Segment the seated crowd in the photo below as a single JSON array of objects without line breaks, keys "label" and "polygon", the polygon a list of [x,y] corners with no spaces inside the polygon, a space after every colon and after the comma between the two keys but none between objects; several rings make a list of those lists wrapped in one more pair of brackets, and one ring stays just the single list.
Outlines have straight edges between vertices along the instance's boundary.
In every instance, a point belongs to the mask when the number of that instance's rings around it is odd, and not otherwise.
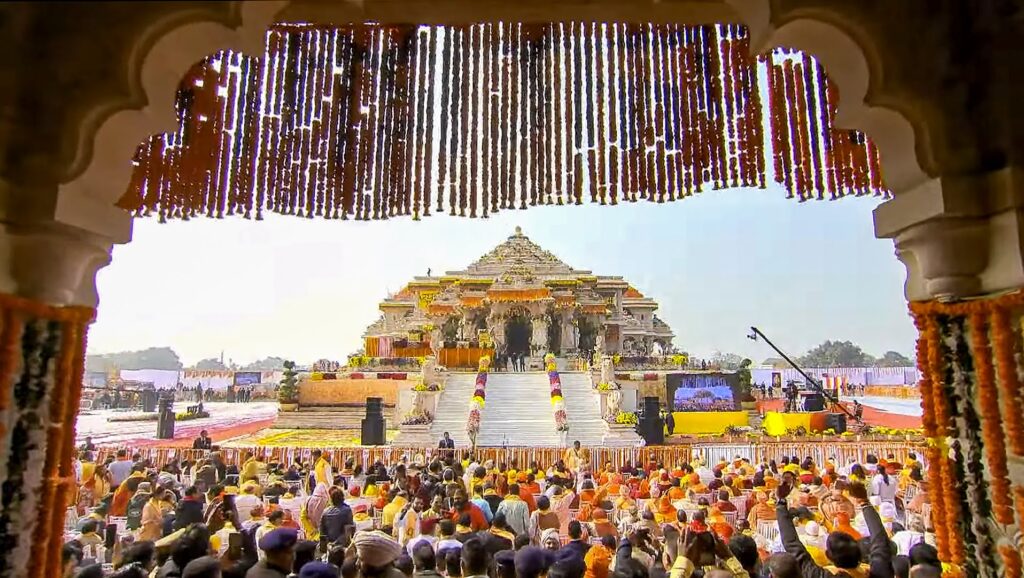
[{"label": "seated crowd", "polygon": [[70,509],[64,556],[64,577],[177,578],[239,577],[454,578],[644,578],[735,577],[814,578],[827,576],[923,578],[942,575],[930,528],[922,464],[912,452],[904,464],[868,456],[864,464],[816,464],[809,458],[785,457],[758,465],[738,456],[732,462],[627,465],[592,469],[586,463],[524,464],[404,456],[396,463],[357,464],[354,457],[333,465],[326,454],[313,450],[310,461],[288,464],[268,463],[250,452],[240,464],[227,464],[217,450],[195,463],[172,460],[160,465],[122,451],[102,464],[88,451],[76,465],[81,487],[76,504]]}]

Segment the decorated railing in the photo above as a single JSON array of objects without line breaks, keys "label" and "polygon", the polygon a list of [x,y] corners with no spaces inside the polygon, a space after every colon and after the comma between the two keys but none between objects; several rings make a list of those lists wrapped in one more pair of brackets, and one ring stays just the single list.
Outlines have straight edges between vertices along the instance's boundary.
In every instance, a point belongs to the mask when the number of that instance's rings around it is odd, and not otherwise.
[{"label": "decorated railing", "polygon": [[560,376],[557,370],[556,358],[554,354],[550,353],[545,355],[545,368],[548,374],[550,387],[550,392],[552,408],[556,425],[555,429],[559,432],[568,432],[569,426],[562,390]]},{"label": "decorated railing", "polygon": [[691,359],[687,355],[677,354],[659,356],[644,356],[614,355],[613,359],[616,369],[620,371],[671,370],[712,370],[711,364]]},{"label": "decorated railing", "polygon": [[403,371],[412,372],[418,372],[425,359],[424,357],[383,357],[351,356],[348,361],[348,366],[335,373],[364,372],[386,372],[390,371],[399,372]]},{"label": "decorated railing", "polygon": [[[924,440],[855,441],[810,439],[775,442],[774,438],[751,443],[724,440],[666,446],[624,447],[589,447],[594,464],[611,463],[615,469],[628,464],[643,465],[654,463],[673,464],[692,461],[696,457],[713,460],[731,459],[738,454],[756,463],[793,455],[810,456],[820,463],[834,455],[840,464],[863,459],[869,454],[880,456],[892,455],[896,461],[906,463],[910,451],[921,454],[925,446]],[[439,455],[435,444],[427,445],[360,446],[338,448],[324,448],[324,456],[336,467],[341,467],[349,457],[366,466],[378,460],[391,464],[403,455],[428,461]],[[454,452],[458,460],[471,455],[482,461],[490,459],[498,463],[529,463],[552,464],[563,456],[564,447],[500,447],[456,448]],[[163,447],[104,446],[97,451],[97,461],[115,456],[117,449],[128,449],[159,466],[173,459],[194,461],[207,456],[208,451]],[[292,463],[307,452],[309,448],[253,446],[219,449],[227,464],[240,465],[249,451],[271,462]]]},{"label": "decorated railing", "polygon": [[475,447],[476,443],[476,438],[480,430],[483,409],[485,404],[487,379],[490,366],[490,357],[484,356],[479,359],[477,376],[475,382],[474,394],[470,401],[470,405],[466,429],[472,445]]}]

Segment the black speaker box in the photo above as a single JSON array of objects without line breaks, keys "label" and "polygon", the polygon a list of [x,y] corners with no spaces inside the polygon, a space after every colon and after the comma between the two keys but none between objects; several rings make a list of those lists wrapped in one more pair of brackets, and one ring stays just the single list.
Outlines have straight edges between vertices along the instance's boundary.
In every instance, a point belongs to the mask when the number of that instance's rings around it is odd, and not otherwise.
[{"label": "black speaker box", "polygon": [[658,415],[660,408],[660,400],[658,397],[651,396],[643,398],[643,407],[642,411],[644,415],[650,414],[653,415]]},{"label": "black speaker box", "polygon": [[664,445],[664,422],[659,415],[660,405],[660,400],[656,397],[644,397],[643,401],[641,417],[638,424],[638,433],[645,441],[647,445]]},{"label": "black speaker box", "polygon": [[379,397],[368,397],[366,400],[366,418],[377,417],[381,417],[383,414],[383,398]]},{"label": "black speaker box", "polygon": [[825,428],[834,430],[836,434],[841,434],[847,431],[847,417],[845,414],[837,413],[831,413],[826,415],[825,424]]},{"label": "black speaker box", "polygon": [[361,423],[361,445],[370,446],[385,445],[385,420],[381,417],[376,418],[364,418]]},{"label": "black speaker box", "polygon": [[804,404],[804,410],[810,412],[824,411],[825,405],[824,396],[819,393],[814,393],[806,396]]}]

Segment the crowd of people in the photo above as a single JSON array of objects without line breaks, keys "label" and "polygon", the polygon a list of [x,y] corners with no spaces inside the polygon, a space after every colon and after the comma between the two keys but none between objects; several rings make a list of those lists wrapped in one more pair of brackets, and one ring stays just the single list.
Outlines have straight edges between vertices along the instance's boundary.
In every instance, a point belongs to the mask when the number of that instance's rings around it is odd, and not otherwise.
[{"label": "crowd of people", "polygon": [[216,449],[195,462],[172,459],[160,465],[123,450],[99,464],[87,449],[76,466],[81,488],[69,517],[64,556],[66,578],[110,575],[125,578],[285,577],[410,578],[646,578],[735,577],[816,578],[824,576],[925,578],[942,574],[930,531],[923,463],[912,453],[904,463],[869,456],[860,464],[814,463],[810,458],[784,457],[757,465],[742,457],[723,463],[636,464],[592,466],[587,450],[576,445],[554,464],[495,463],[438,451],[442,457],[403,456],[397,462],[361,464],[353,457],[336,464],[318,450],[307,461],[268,463],[250,452],[239,464],[229,464]]}]

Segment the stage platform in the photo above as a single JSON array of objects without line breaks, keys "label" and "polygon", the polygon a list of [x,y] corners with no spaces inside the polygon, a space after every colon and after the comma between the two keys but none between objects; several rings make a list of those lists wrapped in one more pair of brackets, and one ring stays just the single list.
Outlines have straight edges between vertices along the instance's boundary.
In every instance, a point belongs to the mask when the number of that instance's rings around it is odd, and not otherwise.
[{"label": "stage platform", "polygon": [[802,428],[808,433],[815,433],[825,431],[828,412],[807,412],[785,413],[773,411],[767,411],[763,419],[762,424],[766,434],[773,436],[785,435],[790,431]]},{"label": "stage platform", "polygon": [[747,411],[717,411],[713,412],[673,412],[674,426],[673,435],[723,434],[729,427],[744,427],[749,425],[749,415]]}]

